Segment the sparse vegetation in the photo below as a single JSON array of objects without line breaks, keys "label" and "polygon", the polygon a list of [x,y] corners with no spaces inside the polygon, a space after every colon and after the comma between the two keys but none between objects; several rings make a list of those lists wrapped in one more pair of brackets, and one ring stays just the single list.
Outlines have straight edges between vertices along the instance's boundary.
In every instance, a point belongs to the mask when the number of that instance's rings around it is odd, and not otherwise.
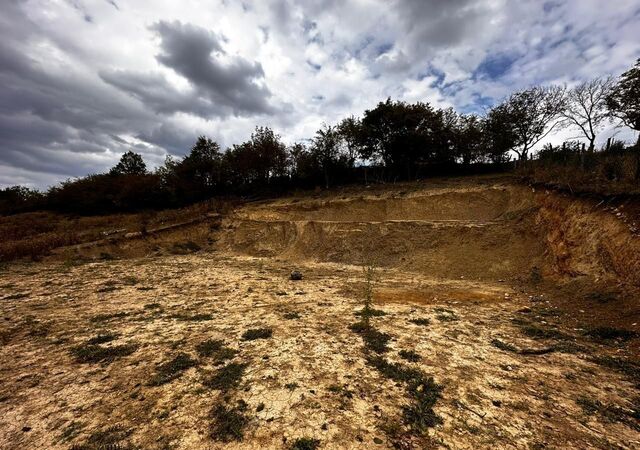
[{"label": "sparse vegetation", "polygon": [[400,350],[398,353],[400,357],[408,361],[412,362],[416,362],[420,360],[421,358],[419,354],[412,350]]},{"label": "sparse vegetation", "polygon": [[270,328],[260,328],[256,329],[250,329],[244,332],[241,339],[249,341],[249,340],[266,339],[271,338],[273,334],[273,330]]},{"label": "sparse vegetation", "polygon": [[228,391],[237,387],[243,377],[247,364],[245,363],[234,363],[232,362],[219,369],[212,375],[208,376],[203,380],[203,384],[208,388],[220,390],[224,392]]},{"label": "sparse vegetation", "polygon": [[317,450],[320,446],[320,440],[314,438],[306,437],[298,438],[292,443],[290,450]]},{"label": "sparse vegetation", "polygon": [[148,383],[149,386],[159,386],[170,382],[180,377],[187,370],[198,365],[198,362],[185,353],[179,353],[171,360],[157,366],[155,373],[151,378]]},{"label": "sparse vegetation", "polygon": [[426,318],[415,318],[409,320],[411,323],[422,326],[426,326],[430,325],[430,319]]},{"label": "sparse vegetation", "polygon": [[249,418],[246,416],[247,406],[246,402],[239,400],[235,406],[231,406],[224,404],[218,405],[212,409],[210,415],[213,421],[211,428],[211,439],[224,442],[241,441],[244,436],[244,429],[249,422]]},{"label": "sparse vegetation", "polygon": [[133,344],[127,344],[107,346],[92,344],[83,344],[72,349],[71,352],[77,362],[84,363],[109,363],[114,361],[115,359],[130,355],[139,348]]}]

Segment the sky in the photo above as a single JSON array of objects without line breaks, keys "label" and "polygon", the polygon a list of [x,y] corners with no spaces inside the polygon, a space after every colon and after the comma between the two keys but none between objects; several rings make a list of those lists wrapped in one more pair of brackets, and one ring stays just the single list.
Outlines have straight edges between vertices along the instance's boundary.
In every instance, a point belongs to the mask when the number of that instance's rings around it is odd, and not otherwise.
[{"label": "sky", "polygon": [[[464,113],[482,113],[515,90],[538,84],[574,84],[594,77],[621,74],[640,58],[640,2],[636,0],[474,0],[153,0],[0,0],[0,187],[19,184],[42,189],[66,179],[109,170],[126,150],[139,152],[151,168],[161,165],[167,155],[184,156],[200,134],[208,135],[225,148],[248,139],[255,126],[271,126],[288,144],[310,138],[323,123],[332,124],[349,115],[359,115],[389,97],[396,100],[429,102],[436,107],[453,107]],[[610,125],[600,134],[599,143],[611,136],[633,141],[633,132]],[[549,138],[557,142],[577,136],[576,130],[563,130]]]}]

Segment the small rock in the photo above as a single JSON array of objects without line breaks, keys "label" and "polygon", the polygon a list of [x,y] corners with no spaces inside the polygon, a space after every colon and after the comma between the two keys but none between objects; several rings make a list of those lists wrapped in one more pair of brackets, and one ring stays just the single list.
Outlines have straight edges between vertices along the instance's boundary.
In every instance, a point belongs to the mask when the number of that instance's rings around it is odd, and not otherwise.
[{"label": "small rock", "polygon": [[297,281],[302,280],[303,277],[301,272],[296,270],[295,270],[291,272],[290,276],[290,280]]},{"label": "small rock", "polygon": [[373,441],[374,443],[379,445],[383,443],[383,440],[377,437],[374,437]]},{"label": "small rock", "polygon": [[24,426],[22,429],[23,432],[27,432],[31,431],[32,428],[28,426]]},{"label": "small rock", "polygon": [[500,400],[492,400],[492,404],[496,407],[501,407],[502,404]]}]

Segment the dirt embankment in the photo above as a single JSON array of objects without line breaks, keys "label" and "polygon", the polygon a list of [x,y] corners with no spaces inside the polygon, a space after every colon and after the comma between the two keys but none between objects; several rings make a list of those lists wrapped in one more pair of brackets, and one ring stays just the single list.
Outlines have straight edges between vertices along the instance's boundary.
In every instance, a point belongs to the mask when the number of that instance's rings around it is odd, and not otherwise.
[{"label": "dirt embankment", "polygon": [[539,206],[537,222],[544,231],[545,243],[548,248],[549,259],[553,269],[560,275],[571,277],[586,275],[600,281],[619,283],[636,288],[640,287],[640,238],[634,230],[635,226],[626,219],[624,212],[594,201],[578,199],[554,193],[546,192],[538,193],[537,198]]}]

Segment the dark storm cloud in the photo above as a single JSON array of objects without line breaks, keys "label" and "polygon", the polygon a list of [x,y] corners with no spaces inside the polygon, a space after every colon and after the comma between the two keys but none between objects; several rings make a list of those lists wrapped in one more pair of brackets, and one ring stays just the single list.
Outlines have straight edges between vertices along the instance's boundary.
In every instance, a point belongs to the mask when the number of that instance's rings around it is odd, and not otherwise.
[{"label": "dark storm cloud", "polygon": [[153,26],[161,38],[161,53],[156,57],[159,62],[183,76],[214,102],[232,109],[236,113],[263,113],[274,112],[272,108],[267,101],[271,94],[267,88],[259,83],[264,81],[264,71],[259,63],[249,61],[241,57],[226,55],[220,42],[220,37],[202,28],[178,22],[166,22],[162,21]]},{"label": "dark storm cloud", "polygon": [[187,0],[149,4],[146,0],[63,0],[1,0],[0,23],[0,187],[18,181],[44,187],[53,180],[107,170],[127,149],[141,152],[151,168],[161,162],[166,154],[185,155],[198,134],[205,133],[226,146],[246,138],[255,125],[271,125],[289,141],[310,137],[322,122],[330,123],[350,114],[358,114],[389,95],[408,101],[425,101],[469,111],[488,106],[512,90],[534,83],[562,82],[621,72],[635,60],[640,49],[637,39],[638,7],[635,0],[617,0],[615,8],[602,8],[597,0],[518,1],[496,0],[403,0],[351,2],[336,0],[257,0],[251,1]]},{"label": "dark storm cloud", "polygon": [[161,52],[155,57],[162,65],[171,69],[189,81],[191,87],[185,91],[181,91],[172,86],[161,73],[142,73],[118,70],[114,71],[102,71],[99,76],[106,82],[130,94],[158,113],[169,114],[177,112],[189,113],[205,118],[260,114],[276,112],[276,108],[269,104],[270,92],[264,85],[264,72],[260,64],[250,62],[240,57],[227,55],[222,46],[223,38],[203,28],[177,22],[160,22],[151,27],[160,36]]}]

